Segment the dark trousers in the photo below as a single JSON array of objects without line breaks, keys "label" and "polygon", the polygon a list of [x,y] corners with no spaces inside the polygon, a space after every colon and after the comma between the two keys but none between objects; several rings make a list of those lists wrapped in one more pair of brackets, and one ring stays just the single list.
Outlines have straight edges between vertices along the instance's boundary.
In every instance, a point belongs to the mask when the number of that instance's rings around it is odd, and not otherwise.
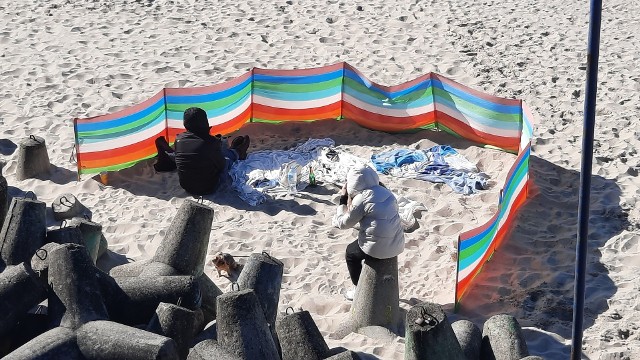
[{"label": "dark trousers", "polygon": [[372,257],[363,252],[358,244],[357,240],[347,245],[345,256],[349,273],[353,284],[357,286],[362,269],[362,260],[368,259]]},{"label": "dark trousers", "polygon": [[168,154],[175,152],[173,148],[169,145],[166,139],[162,136],[155,139],[155,143],[158,155],[156,163],[154,164],[154,168],[158,171],[171,171],[176,169],[175,160]]}]

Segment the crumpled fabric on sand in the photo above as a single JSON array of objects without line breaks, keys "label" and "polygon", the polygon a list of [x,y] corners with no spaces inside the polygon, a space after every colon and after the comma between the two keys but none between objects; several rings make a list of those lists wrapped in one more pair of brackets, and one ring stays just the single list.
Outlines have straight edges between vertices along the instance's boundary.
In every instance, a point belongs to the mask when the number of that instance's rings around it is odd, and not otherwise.
[{"label": "crumpled fabric on sand", "polygon": [[476,166],[448,145],[437,145],[425,150],[396,149],[372,155],[371,160],[377,171],[394,176],[417,179],[438,183],[447,183],[455,192],[467,195],[477,193],[477,191],[487,189],[489,176],[483,172],[479,172]]},{"label": "crumpled fabric on sand", "polygon": [[[293,161],[300,166],[297,187],[297,191],[302,190],[308,186],[309,169],[312,168],[317,181],[336,185],[336,191],[344,185],[349,169],[357,165],[365,165],[373,167],[370,162],[340,149],[334,147],[335,143],[332,139],[326,138],[324,139],[311,139],[289,150],[266,150],[250,153],[244,161],[235,162],[229,172],[232,182],[231,187],[238,193],[239,197],[252,206],[256,206],[266,201],[269,196],[286,193],[286,186],[283,182]],[[399,212],[404,229],[407,230],[415,226],[416,222],[415,213],[426,209],[423,204],[396,195],[399,207]]]}]

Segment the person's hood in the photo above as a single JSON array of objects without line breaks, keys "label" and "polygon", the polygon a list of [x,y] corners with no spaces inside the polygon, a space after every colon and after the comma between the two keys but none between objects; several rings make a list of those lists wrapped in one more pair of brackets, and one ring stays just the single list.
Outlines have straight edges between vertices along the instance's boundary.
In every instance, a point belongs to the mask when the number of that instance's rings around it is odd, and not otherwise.
[{"label": "person's hood", "polygon": [[209,134],[210,127],[208,122],[208,118],[206,113],[203,109],[192,107],[185,110],[183,117],[183,122],[185,129],[195,134],[200,135],[204,135]]},{"label": "person's hood", "polygon": [[379,185],[379,177],[376,171],[372,168],[368,166],[363,166],[350,169],[347,175],[347,191],[350,196],[353,197],[358,194],[365,190]]}]

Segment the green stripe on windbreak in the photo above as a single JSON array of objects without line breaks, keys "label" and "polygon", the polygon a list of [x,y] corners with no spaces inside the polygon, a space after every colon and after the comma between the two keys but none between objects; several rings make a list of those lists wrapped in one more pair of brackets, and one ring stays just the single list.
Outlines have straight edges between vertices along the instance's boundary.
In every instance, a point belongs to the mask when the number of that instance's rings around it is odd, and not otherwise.
[{"label": "green stripe on windbreak", "polygon": [[95,174],[106,171],[115,171],[124,169],[132,166],[136,164],[141,161],[149,159],[156,156],[158,154],[153,154],[148,156],[140,159],[120,164],[97,168],[90,168],[80,169],[80,174]]},{"label": "green stripe on windbreak", "polygon": [[324,120],[330,120],[335,119],[336,121],[340,121],[340,120],[339,116],[335,118],[318,119],[308,120],[272,120],[257,118],[252,118],[250,122],[268,123],[275,124],[280,124],[286,122],[312,122]]},{"label": "green stripe on windbreak", "polygon": [[506,193],[503,193],[503,201],[512,197],[517,187],[517,186],[521,181],[524,176],[524,173],[528,172],[528,160],[524,161],[526,162],[523,162],[513,175],[511,185],[513,185],[509,188],[508,188]]},{"label": "green stripe on windbreak", "polygon": [[487,242],[491,242],[495,235],[496,231],[496,222],[499,220],[497,219],[491,226],[491,231],[484,236],[481,241],[476,242],[475,244],[461,251],[459,255],[461,260],[463,260],[471,256],[480,250]]},{"label": "green stripe on windbreak", "polygon": [[123,132],[127,130],[139,127],[151,122],[159,117],[161,113],[165,111],[164,107],[160,107],[160,108],[152,113],[136,121],[115,127],[106,129],[78,132],[78,137],[91,137],[101,135],[106,135],[114,133]]},{"label": "green stripe on windbreak", "polygon": [[234,103],[251,92],[251,84],[247,84],[246,86],[237,92],[224,98],[211,101],[207,102],[182,104],[172,103],[167,102],[167,110],[176,112],[183,111],[191,107],[199,107],[206,111],[209,110],[222,108],[230,105]]},{"label": "green stripe on windbreak", "polygon": [[290,84],[272,83],[266,82],[254,81],[253,85],[255,89],[279,92],[302,93],[319,91],[326,90],[332,88],[341,86],[342,82],[342,78],[338,78],[330,80],[322,82],[306,84]]},{"label": "green stripe on windbreak", "polygon": [[511,114],[490,110],[467,101],[444,90],[438,88],[434,88],[434,92],[436,103],[438,98],[446,100],[449,98],[454,101],[456,107],[461,108],[467,111],[489,119],[508,122],[520,123],[520,114]]},{"label": "green stripe on windbreak", "polygon": [[[378,92],[374,91],[358,82],[345,76],[344,81],[344,85],[356,91],[370,96],[380,100],[390,100],[385,95]],[[419,89],[403,95],[396,97],[392,99],[394,103],[407,103],[423,98],[432,96],[433,92],[433,86],[431,86],[426,89]]]}]

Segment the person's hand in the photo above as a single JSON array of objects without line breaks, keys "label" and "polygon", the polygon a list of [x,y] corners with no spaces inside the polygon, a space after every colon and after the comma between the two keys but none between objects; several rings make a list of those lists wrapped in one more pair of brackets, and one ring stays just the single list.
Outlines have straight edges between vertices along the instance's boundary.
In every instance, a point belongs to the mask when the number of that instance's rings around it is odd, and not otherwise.
[{"label": "person's hand", "polygon": [[340,195],[343,196],[347,195],[347,184],[346,181],[342,188],[340,192]]},{"label": "person's hand", "polygon": [[340,193],[340,202],[339,200],[340,205],[347,205],[349,198],[347,191],[347,185],[345,182],[345,184],[341,190]]}]

